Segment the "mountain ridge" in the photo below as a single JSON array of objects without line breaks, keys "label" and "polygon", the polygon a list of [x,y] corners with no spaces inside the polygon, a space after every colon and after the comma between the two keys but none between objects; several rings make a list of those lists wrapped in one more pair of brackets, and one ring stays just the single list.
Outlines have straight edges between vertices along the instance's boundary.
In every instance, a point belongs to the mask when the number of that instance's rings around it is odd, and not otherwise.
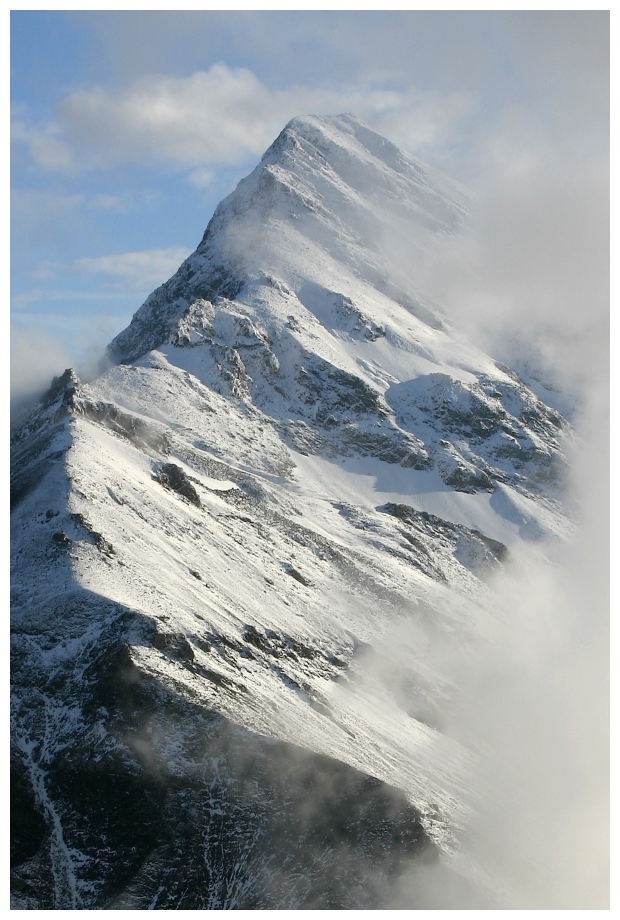
[{"label": "mountain ridge", "polygon": [[[563,539],[571,527],[562,504],[563,451],[571,426],[513,374],[460,335],[416,286],[416,266],[461,226],[466,214],[462,192],[349,116],[307,117],[290,121],[255,169],[217,209],[195,253],[144,304],[110,346],[111,366],[87,384],[67,370],[13,434],[12,601],[13,734],[16,800],[15,906],[78,909],[360,908],[398,904],[398,881],[431,859],[453,874],[460,863],[458,835],[467,822],[469,773],[474,755],[447,732],[455,686],[447,661],[492,638],[498,612],[492,577],[511,552],[544,536]],[[458,870],[464,900],[474,897],[466,871]],[[338,808],[338,785],[350,790],[345,811]],[[66,773],[84,786],[81,797],[62,777]],[[243,750],[260,780],[249,781]],[[236,857],[213,862],[227,846]],[[122,815],[127,795],[139,802]],[[99,783],[106,806],[97,808]]]}]

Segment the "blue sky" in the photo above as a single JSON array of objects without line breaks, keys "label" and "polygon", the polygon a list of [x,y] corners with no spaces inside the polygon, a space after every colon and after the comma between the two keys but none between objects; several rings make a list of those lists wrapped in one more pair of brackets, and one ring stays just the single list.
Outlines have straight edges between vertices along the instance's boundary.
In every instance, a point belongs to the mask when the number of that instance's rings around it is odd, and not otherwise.
[{"label": "blue sky", "polygon": [[[496,297],[510,309],[525,296],[534,302],[549,281],[526,240],[533,199],[546,201],[538,235],[558,233],[561,244],[548,254],[552,269],[570,262],[582,248],[584,228],[593,229],[598,246],[603,233],[609,114],[609,18],[607,12],[422,12],[28,11],[11,12],[12,226],[12,374],[17,389],[36,388],[70,364],[85,367],[126,324],[151,290],[167,279],[198,243],[216,205],[255,164],[289,118],[297,114],[353,112],[380,133],[471,186],[482,203],[480,223],[488,237],[480,268],[491,288],[468,296]],[[513,267],[494,277],[511,252],[540,284],[524,294]],[[516,229],[497,253],[497,216],[508,216]],[[569,270],[563,298],[573,298],[576,281]],[[586,271],[600,279],[599,263]],[[577,314],[577,302],[562,309]]]}]

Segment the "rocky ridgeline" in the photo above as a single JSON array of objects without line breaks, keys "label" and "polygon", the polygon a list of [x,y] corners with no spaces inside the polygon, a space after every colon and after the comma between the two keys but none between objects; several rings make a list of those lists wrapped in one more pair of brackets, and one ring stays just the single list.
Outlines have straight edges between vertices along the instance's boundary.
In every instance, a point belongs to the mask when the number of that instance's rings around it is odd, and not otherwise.
[{"label": "rocky ridgeline", "polygon": [[[400,909],[399,882],[457,849],[470,754],[443,732],[454,684],[430,653],[435,645],[462,653],[497,613],[490,577],[508,559],[507,543],[562,529],[563,446],[571,431],[562,417],[538,399],[517,376],[460,338],[416,284],[417,260],[440,249],[466,218],[466,198],[457,187],[349,117],[293,119],[253,171],[217,209],[196,251],[150,296],[109,348],[110,365],[87,385],[67,369],[12,431],[12,812],[11,875],[14,909]],[[469,904],[468,886],[444,868],[444,876]],[[407,898],[406,909],[428,908],[421,888]]]}]

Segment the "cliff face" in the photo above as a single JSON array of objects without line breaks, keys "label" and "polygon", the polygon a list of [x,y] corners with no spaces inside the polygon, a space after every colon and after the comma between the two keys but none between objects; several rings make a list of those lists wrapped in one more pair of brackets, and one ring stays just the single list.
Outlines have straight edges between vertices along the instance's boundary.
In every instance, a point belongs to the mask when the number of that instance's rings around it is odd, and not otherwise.
[{"label": "cliff face", "polygon": [[499,610],[488,579],[521,541],[568,531],[560,499],[568,424],[510,371],[465,341],[416,285],[416,265],[467,220],[464,192],[349,117],[293,119],[253,171],[217,209],[197,250],[139,309],[129,327],[110,344],[113,366],[88,385],[67,371],[13,433],[12,788],[14,906],[29,909],[338,909],[430,906],[398,902],[399,879],[434,860],[450,865],[465,816],[470,752],[445,733],[453,689],[446,662],[487,633]]}]

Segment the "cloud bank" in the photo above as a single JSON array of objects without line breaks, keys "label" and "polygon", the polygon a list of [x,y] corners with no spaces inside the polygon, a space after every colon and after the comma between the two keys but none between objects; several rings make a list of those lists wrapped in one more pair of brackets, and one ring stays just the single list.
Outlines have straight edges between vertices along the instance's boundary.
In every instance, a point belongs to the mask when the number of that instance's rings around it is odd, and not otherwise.
[{"label": "cloud bank", "polygon": [[49,171],[73,171],[85,168],[100,169],[123,163],[166,163],[175,168],[199,169],[198,180],[202,182],[205,170],[217,165],[241,163],[262,153],[292,116],[310,113],[334,114],[349,110],[372,121],[400,142],[419,147],[442,143],[469,111],[471,101],[465,93],[408,88],[404,90],[383,89],[373,84],[326,89],[294,84],[284,89],[269,89],[250,69],[218,63],[185,77],[158,74],[141,76],[124,89],[114,90],[101,87],[72,93],[62,100],[50,122],[39,126],[28,125],[22,118],[14,122],[13,141],[27,149],[36,166]]}]

